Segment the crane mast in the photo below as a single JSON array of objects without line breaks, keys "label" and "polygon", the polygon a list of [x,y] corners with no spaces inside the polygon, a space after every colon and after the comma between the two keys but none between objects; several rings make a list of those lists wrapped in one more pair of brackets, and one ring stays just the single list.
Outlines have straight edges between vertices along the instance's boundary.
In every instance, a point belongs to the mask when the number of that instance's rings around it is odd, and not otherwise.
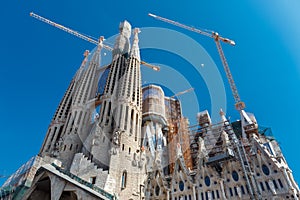
[{"label": "crane mast", "polygon": [[245,107],[245,103],[241,101],[240,97],[238,93],[238,91],[233,78],[227,61],[221,46],[220,41],[218,38],[219,37],[217,33],[214,33],[215,37],[215,41],[222,63],[223,64],[226,75],[227,78],[233,95],[235,102],[235,108],[240,111],[244,109]]},{"label": "crane mast", "polygon": [[[219,55],[221,59],[233,96],[235,101],[235,107],[239,112],[243,116],[245,105],[245,103],[241,101],[238,91],[233,78],[228,64],[222,48],[220,42],[221,41],[229,44],[233,46],[236,45],[234,41],[227,38],[221,37],[217,32],[213,32],[209,33],[192,27],[187,26],[178,22],[149,13],[148,15],[158,20],[180,27],[206,36],[211,38],[215,41]],[[261,195],[258,189],[257,183],[250,166],[244,147],[243,143],[238,141],[235,134],[231,129],[231,138],[235,147],[236,151],[238,155],[238,158],[242,166],[246,181],[250,194],[250,198],[254,200],[255,199],[261,199]],[[230,128],[230,123],[226,122],[226,128]],[[242,125],[242,130],[244,133],[244,128]]]},{"label": "crane mast", "polygon": [[240,111],[244,109],[245,107],[245,103],[241,101],[240,97],[239,96],[238,91],[231,73],[230,69],[223,51],[220,42],[221,41],[225,43],[229,44],[233,46],[236,44],[233,40],[227,38],[221,37],[218,33],[214,32],[209,33],[205,31],[200,30],[180,23],[169,19],[165,18],[149,13],[148,15],[158,20],[177,26],[203,35],[208,37],[213,38],[216,44],[218,51],[220,57],[230,86],[235,102],[235,108]]},{"label": "crane mast", "polygon": [[[83,34],[57,23],[50,20],[34,13],[32,12],[30,12],[30,16],[38,20],[55,27],[68,33],[80,38],[93,44],[98,45],[100,41],[100,38],[103,39],[103,37],[100,37],[98,41],[90,36]],[[144,61],[140,61],[141,64],[152,69],[156,71],[160,71],[160,67],[150,64]],[[103,48],[107,49],[108,51],[112,51],[113,49],[113,48],[107,45],[103,44]]]}]

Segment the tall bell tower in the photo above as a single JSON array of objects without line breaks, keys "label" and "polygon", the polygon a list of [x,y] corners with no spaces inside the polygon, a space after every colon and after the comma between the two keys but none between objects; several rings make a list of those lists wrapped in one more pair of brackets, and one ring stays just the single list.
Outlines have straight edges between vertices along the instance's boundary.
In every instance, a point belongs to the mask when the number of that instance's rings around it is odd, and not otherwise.
[{"label": "tall bell tower", "polygon": [[112,54],[112,62],[107,68],[109,72],[103,94],[101,97],[101,107],[97,124],[87,139],[84,144],[90,155],[90,159],[99,167],[108,171],[108,175],[106,189],[111,193],[117,194],[120,199],[138,199],[141,194],[141,186],[143,182],[142,166],[144,165],[143,154],[141,151],[141,140],[142,106],[141,72],[140,69],[140,54],[138,42],[139,29],[134,29],[132,43],[130,39],[131,33],[131,26],[126,20],[119,25],[120,34],[116,38]]},{"label": "tall bell tower", "polygon": [[134,35],[132,47],[128,57],[124,72],[117,90],[116,106],[114,110],[113,116],[115,116],[116,123],[113,134],[113,145],[111,149],[110,171],[111,175],[115,177],[117,185],[115,186],[116,192],[120,194],[120,199],[128,199],[126,198],[138,199],[138,196],[141,195],[141,187],[142,183],[144,159],[141,150],[141,133],[142,111],[142,97],[140,63],[140,55],[138,43],[138,37],[139,29],[134,29]]}]

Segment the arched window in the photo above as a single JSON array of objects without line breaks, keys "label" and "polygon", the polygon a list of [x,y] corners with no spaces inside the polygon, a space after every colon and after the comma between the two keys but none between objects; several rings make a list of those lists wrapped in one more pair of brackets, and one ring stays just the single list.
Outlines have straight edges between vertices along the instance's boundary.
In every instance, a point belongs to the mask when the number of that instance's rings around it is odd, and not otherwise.
[{"label": "arched window", "polygon": [[121,184],[121,189],[125,189],[126,188],[127,176],[127,171],[123,171],[122,175]]},{"label": "arched window", "polygon": [[110,116],[111,112],[111,102],[109,102],[107,115]]},{"label": "arched window", "polygon": [[156,196],[159,196],[160,192],[160,187],[157,185],[155,189],[155,192]]}]

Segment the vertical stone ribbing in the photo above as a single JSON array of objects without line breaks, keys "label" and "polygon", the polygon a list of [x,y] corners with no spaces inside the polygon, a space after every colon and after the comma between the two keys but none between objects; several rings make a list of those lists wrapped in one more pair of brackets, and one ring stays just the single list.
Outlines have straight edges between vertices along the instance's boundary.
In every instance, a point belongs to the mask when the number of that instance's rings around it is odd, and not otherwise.
[{"label": "vertical stone ribbing", "polygon": [[39,153],[39,155],[43,156],[47,155],[52,157],[56,157],[57,155],[60,139],[63,134],[63,131],[67,118],[70,113],[73,98],[76,85],[76,82],[80,77],[82,71],[85,66],[88,57],[89,51],[86,50],[84,54],[85,57],[79,69],[76,73],[72,80],[59,105],[56,111],[48,128],[47,134],[41,149]]},{"label": "vertical stone ribbing", "polygon": [[87,137],[90,118],[92,111],[89,107],[88,101],[94,98],[96,94],[96,87],[98,79],[97,78],[97,71],[100,66],[100,53],[102,46],[101,42],[98,46],[96,51],[88,64],[86,70],[82,72],[82,76],[78,81],[76,85],[75,95],[72,102],[72,106],[71,113],[69,114],[64,132],[65,133],[63,139],[62,143],[60,147],[59,158],[63,163],[64,167],[68,169],[70,166],[74,156],[77,152],[81,150],[83,143]]},{"label": "vertical stone ribbing", "polygon": [[[137,164],[141,158],[140,149],[141,148],[139,139],[141,136],[141,128],[140,126],[142,114],[140,96],[141,98],[140,65],[140,60],[138,42],[138,30],[136,29],[134,33],[134,38],[132,48],[129,54],[129,57],[120,70],[123,74],[119,81],[116,90],[115,107],[113,113],[116,120],[116,125],[113,130],[113,134],[120,134],[120,143],[112,146],[111,152],[117,152],[112,154],[110,160],[110,174],[116,183],[115,192],[119,194],[119,199],[128,199],[132,198],[140,192],[139,187],[141,183],[140,174],[142,169]],[[122,184],[122,175],[125,171],[127,175],[127,184],[125,188],[120,187]]]}]

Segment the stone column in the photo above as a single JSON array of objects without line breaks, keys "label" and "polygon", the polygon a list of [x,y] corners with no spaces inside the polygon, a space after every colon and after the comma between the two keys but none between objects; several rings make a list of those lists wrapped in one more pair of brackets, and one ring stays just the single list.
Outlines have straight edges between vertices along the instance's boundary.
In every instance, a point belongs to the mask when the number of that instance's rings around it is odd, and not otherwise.
[{"label": "stone column", "polygon": [[287,174],[287,172],[285,168],[282,168],[283,173],[288,185],[288,188],[291,189],[292,189],[292,185],[290,180]]},{"label": "stone column", "polygon": [[195,187],[197,186],[193,185],[193,199],[196,199],[196,192]]},{"label": "stone column", "polygon": [[222,193],[222,198],[223,200],[227,200],[224,188],[224,184],[223,183],[224,179],[220,178],[219,180],[221,193]]}]

